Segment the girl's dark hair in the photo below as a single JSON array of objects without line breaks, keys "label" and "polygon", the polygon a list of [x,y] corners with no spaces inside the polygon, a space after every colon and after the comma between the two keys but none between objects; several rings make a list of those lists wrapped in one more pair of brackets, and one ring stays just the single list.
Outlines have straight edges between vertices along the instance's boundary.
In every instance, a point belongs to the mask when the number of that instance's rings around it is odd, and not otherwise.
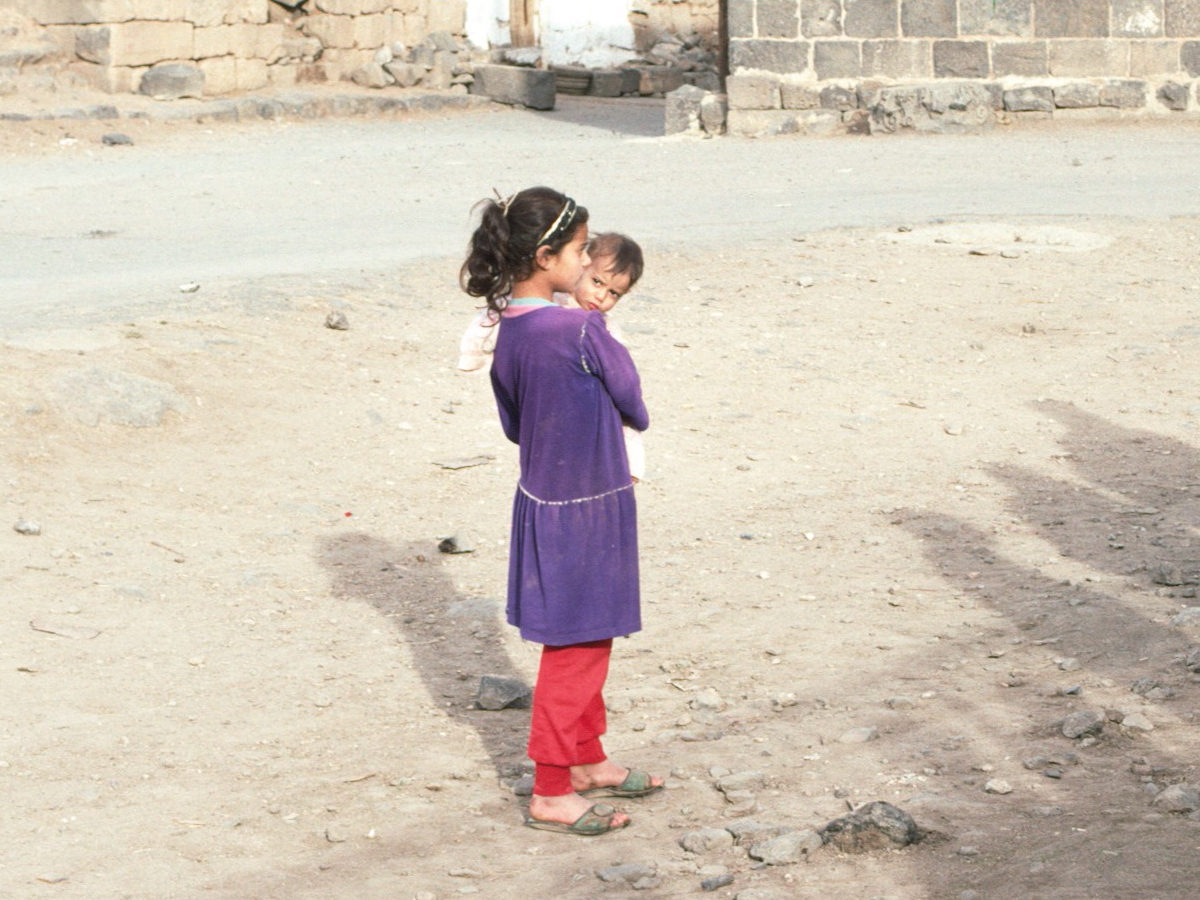
[{"label": "girl's dark hair", "polygon": [[644,269],[643,253],[639,245],[626,235],[614,232],[606,232],[592,236],[587,245],[588,254],[594,259],[600,257],[609,257],[613,260],[612,267],[612,275],[626,275],[629,279],[629,289],[633,288],[642,276]]},{"label": "girl's dark hair", "polygon": [[486,199],[475,206],[481,210],[480,223],[471,237],[467,257],[460,271],[460,285],[471,296],[484,298],[489,309],[497,313],[503,310],[515,283],[529,277],[533,270],[535,256],[540,246],[547,246],[552,254],[557,254],[588,221],[588,212],[565,195],[548,187],[533,187],[519,192],[505,201]]}]

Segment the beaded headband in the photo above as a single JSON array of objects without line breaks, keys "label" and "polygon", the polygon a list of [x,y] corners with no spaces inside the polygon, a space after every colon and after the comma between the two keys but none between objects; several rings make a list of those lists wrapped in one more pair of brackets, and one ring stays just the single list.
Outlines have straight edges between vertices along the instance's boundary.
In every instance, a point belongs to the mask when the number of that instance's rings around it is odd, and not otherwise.
[{"label": "beaded headband", "polygon": [[569,229],[575,217],[577,210],[577,205],[575,201],[568,197],[558,216],[538,240],[536,247],[551,244],[559,237]]}]

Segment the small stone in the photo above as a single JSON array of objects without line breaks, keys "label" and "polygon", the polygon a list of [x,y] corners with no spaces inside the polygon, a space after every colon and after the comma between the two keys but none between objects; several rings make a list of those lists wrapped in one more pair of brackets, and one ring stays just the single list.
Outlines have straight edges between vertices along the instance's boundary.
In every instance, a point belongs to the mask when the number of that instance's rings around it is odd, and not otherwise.
[{"label": "small stone", "polygon": [[991,779],[985,785],[985,791],[991,794],[1006,795],[1013,792],[1013,788],[1011,784],[1003,779]]},{"label": "small stone", "polygon": [[1195,624],[1200,624],[1200,607],[1187,607],[1182,610],[1172,619],[1171,624],[1176,627],[1185,626]]},{"label": "small stone", "polygon": [[815,285],[815,278],[809,275],[799,276],[796,282],[797,285],[803,288],[808,288]]},{"label": "small stone", "polygon": [[532,690],[520,680],[496,675],[485,675],[481,677],[474,703],[475,708],[485,710],[496,711],[504,709],[529,709],[532,703]]},{"label": "small stone", "polygon": [[1187,784],[1176,784],[1166,788],[1157,795],[1152,802],[1155,807],[1165,812],[1178,813],[1190,813],[1200,808],[1200,791]]},{"label": "small stone", "polygon": [[512,793],[516,796],[523,797],[527,797],[532,796],[533,791],[534,779],[534,775],[522,775],[513,782],[511,786]]},{"label": "small stone", "polygon": [[181,293],[197,293],[200,289],[200,284],[195,282],[188,282],[180,285],[179,289]]},{"label": "small stone", "polygon": [[858,853],[881,849],[893,849],[919,842],[924,836],[923,832],[906,812],[886,802],[877,801],[864,805],[850,814],[827,823],[819,832],[825,844],[831,844],[843,852]]},{"label": "small stone", "polygon": [[1192,647],[1186,655],[1184,662],[1185,666],[1191,671],[1200,673],[1200,647]]},{"label": "small stone", "polygon": [[126,134],[117,132],[105,133],[101,138],[101,144],[108,146],[131,146],[135,142]]},{"label": "small stone", "polygon": [[961,423],[948,423],[943,426],[944,433],[950,436],[959,436],[963,434],[963,427]]},{"label": "small stone", "polygon": [[329,313],[325,320],[325,327],[334,330],[349,330],[350,326],[347,316],[341,310],[334,310]]},{"label": "small stone", "polygon": [[1060,670],[1067,672],[1078,670],[1081,666],[1077,658],[1064,658],[1057,660],[1057,664]]},{"label": "small stone", "polygon": [[979,848],[972,846],[963,846],[956,849],[956,854],[963,857],[975,857],[980,855],[980,851]]},{"label": "small stone", "polygon": [[852,744],[869,742],[878,738],[878,729],[874,727],[860,727],[848,731],[844,733],[838,738],[839,742]]},{"label": "small stone", "polygon": [[910,710],[915,708],[917,704],[913,698],[905,696],[896,696],[885,699],[884,704],[887,708],[895,710]]},{"label": "small stone", "polygon": [[471,553],[475,551],[475,546],[469,538],[461,535],[446,537],[440,541],[438,545],[439,552],[447,554],[458,554]]},{"label": "small stone", "polygon": [[1124,717],[1121,722],[1122,727],[1137,731],[1148,732],[1154,730],[1154,725],[1146,715],[1139,713],[1132,713]]},{"label": "small stone", "polygon": [[1083,737],[1089,735],[1097,734],[1102,731],[1106,717],[1102,713],[1091,710],[1082,710],[1070,714],[1063,721],[1061,728],[1062,734],[1066,737],[1072,739]]},{"label": "small stone", "polygon": [[706,688],[696,693],[688,704],[694,710],[706,710],[719,712],[725,709],[727,704],[716,690],[712,688]]},{"label": "small stone", "polygon": [[751,791],[764,787],[766,777],[763,772],[750,770],[724,775],[718,778],[715,785],[717,789],[728,796],[731,793]]},{"label": "small stone", "polygon": [[799,862],[809,854],[818,850],[824,845],[821,836],[811,829],[803,829],[786,833],[752,846],[749,851],[749,856],[768,865],[789,865]]},{"label": "small stone", "polygon": [[654,878],[657,874],[657,869],[653,864],[628,863],[609,866],[601,869],[596,872],[598,878],[605,883],[611,883],[623,881],[631,885],[643,879]]},{"label": "small stone", "polygon": [[720,849],[732,846],[734,841],[733,835],[725,829],[711,828],[704,828],[686,834],[680,839],[679,844],[684,850],[697,855],[706,853],[714,849]]},{"label": "small stone", "polygon": [[711,892],[732,884],[734,880],[734,876],[729,873],[722,874],[707,878],[701,881],[701,889],[705,892]]},{"label": "small stone", "polygon": [[42,530],[40,524],[35,521],[29,520],[23,518],[17,520],[13,527],[14,531],[21,534],[29,536],[36,536],[41,534]]}]

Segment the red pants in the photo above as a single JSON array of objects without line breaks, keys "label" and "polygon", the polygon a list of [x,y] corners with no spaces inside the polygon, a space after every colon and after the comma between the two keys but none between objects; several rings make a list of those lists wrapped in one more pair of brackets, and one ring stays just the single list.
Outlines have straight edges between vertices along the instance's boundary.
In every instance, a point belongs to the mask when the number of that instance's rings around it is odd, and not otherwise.
[{"label": "red pants", "polygon": [[572,793],[570,766],[599,763],[607,759],[599,739],[606,729],[606,713],[602,693],[608,670],[612,639],[564,646],[544,646],[534,693],[528,755],[536,763],[533,793],[542,796],[559,796]]}]

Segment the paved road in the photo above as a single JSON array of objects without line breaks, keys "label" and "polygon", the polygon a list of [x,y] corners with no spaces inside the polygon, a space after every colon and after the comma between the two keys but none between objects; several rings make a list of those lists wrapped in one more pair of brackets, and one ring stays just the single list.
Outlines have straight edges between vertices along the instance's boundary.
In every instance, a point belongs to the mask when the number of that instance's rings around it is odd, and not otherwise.
[{"label": "paved road", "polygon": [[981,136],[812,139],[702,140],[661,137],[661,106],[647,101],[596,101],[568,98],[552,114],[512,111],[455,114],[412,121],[337,120],[200,133],[188,146],[109,148],[11,161],[0,166],[0,303],[7,329],[44,325],[79,309],[104,310],[150,302],[176,302],[181,282],[230,283],[277,275],[362,274],[425,258],[457,256],[467,241],[470,205],[491,192],[544,182],[572,193],[591,209],[594,225],[628,230],[651,249],[681,245],[715,248],[833,227],[885,225],[944,217],[1017,217],[1089,214],[1146,217],[1200,214],[1200,132],[1195,123],[1125,123],[1024,127]]}]

